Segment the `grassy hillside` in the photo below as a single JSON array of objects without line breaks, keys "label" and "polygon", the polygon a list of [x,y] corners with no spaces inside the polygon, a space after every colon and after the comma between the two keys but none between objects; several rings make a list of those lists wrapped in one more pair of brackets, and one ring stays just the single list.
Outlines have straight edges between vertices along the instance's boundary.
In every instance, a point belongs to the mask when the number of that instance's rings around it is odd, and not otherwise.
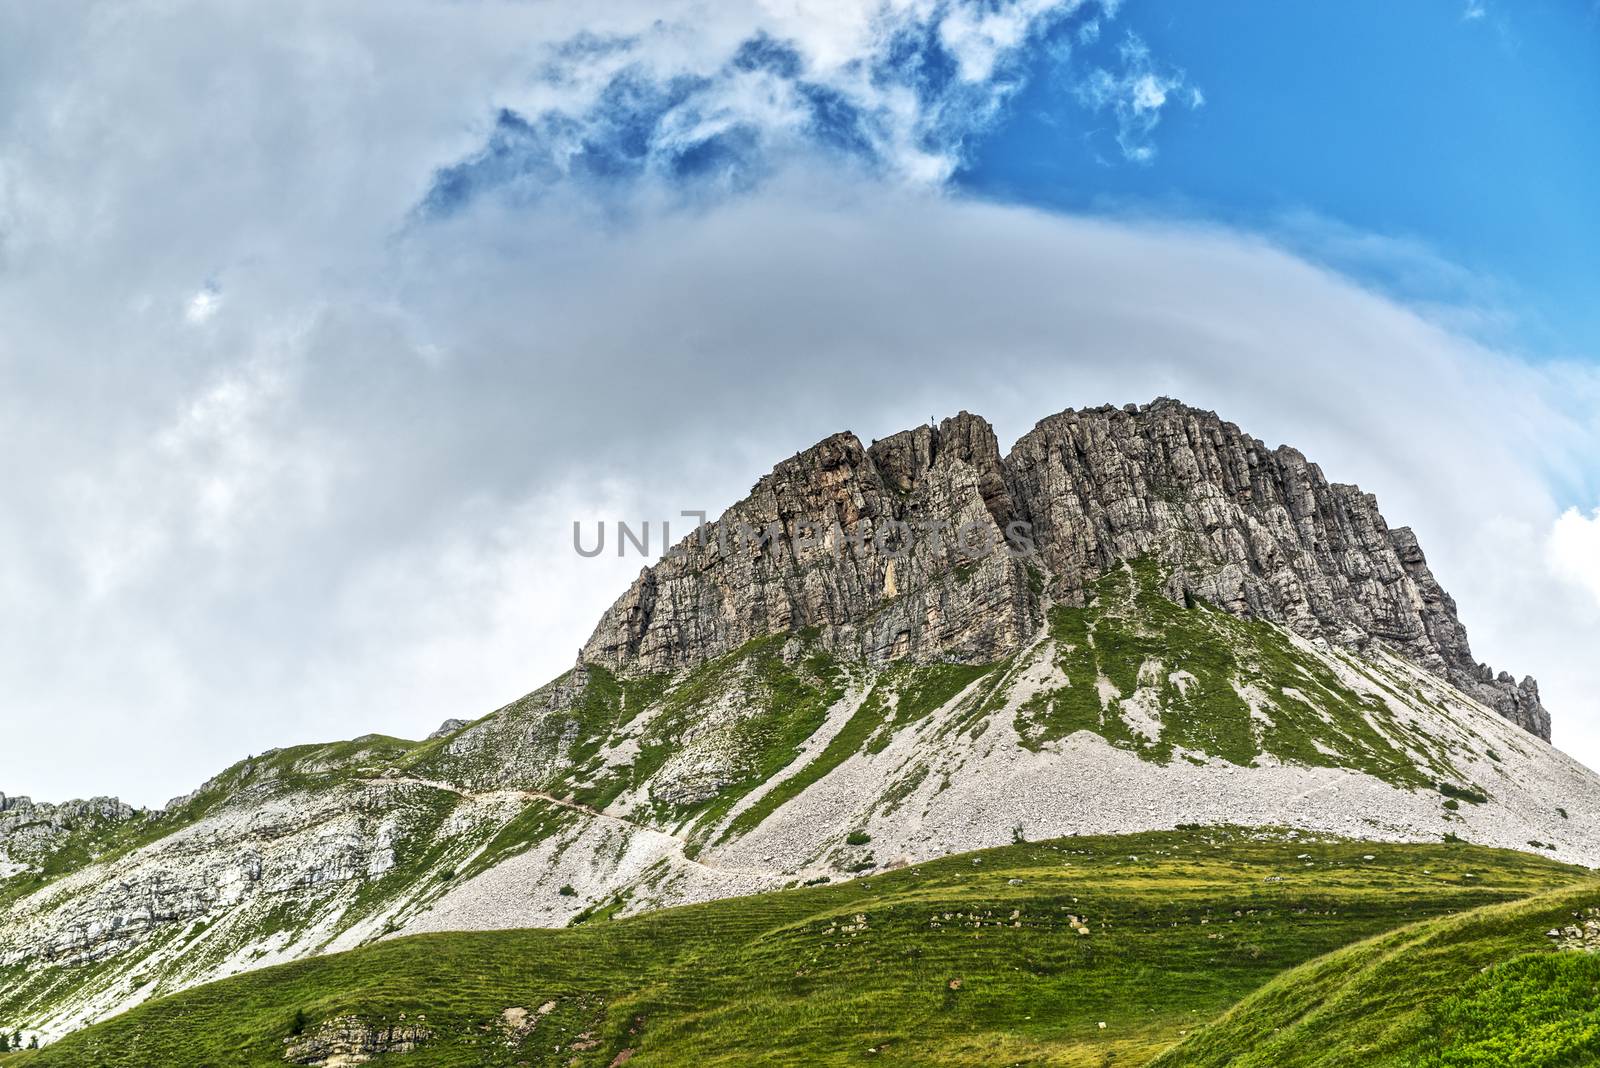
[{"label": "grassy hillside", "polygon": [[[1582,883],[1520,901],[1422,922],[1315,960],[1276,979],[1157,1062],[1163,1068],[1221,1066],[1232,1068],[1332,1068],[1350,1064],[1424,1068],[1553,1068],[1600,1063],[1600,955],[1600,924],[1583,935],[1552,939],[1549,931],[1581,926],[1600,917],[1600,886]],[[1584,954],[1550,952],[1562,943],[1586,942]]]},{"label": "grassy hillside", "polygon": [[[1470,928],[1478,915],[1547,917],[1600,897],[1588,873],[1537,857],[1459,844],[1394,846],[1229,829],[1067,839],[950,858],[858,881],[724,901],[611,921],[602,913],[571,929],[417,936],[251,973],[161,999],[4,1064],[14,1066],[279,1065],[334,1032],[417,1047],[377,1058],[396,1065],[616,1065],[699,1064],[1143,1064],[1255,991],[1283,989],[1279,973],[1395,928],[1569,885],[1567,896],[1447,921],[1427,930],[1462,930],[1473,962],[1536,947],[1543,931],[1498,943]],[[1403,933],[1350,951],[1371,954],[1415,936]],[[1262,1011],[1234,1026],[1269,1025]]]}]

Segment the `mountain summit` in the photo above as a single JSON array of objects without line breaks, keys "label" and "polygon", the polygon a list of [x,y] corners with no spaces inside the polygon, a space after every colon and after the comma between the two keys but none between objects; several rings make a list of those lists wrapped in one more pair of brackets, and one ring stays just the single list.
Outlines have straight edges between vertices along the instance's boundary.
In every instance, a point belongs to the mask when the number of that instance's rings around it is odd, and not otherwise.
[{"label": "mountain summit", "polygon": [[[600,621],[580,660],[631,675],[672,671],[717,657],[756,637],[817,626],[833,652],[882,664],[894,660],[988,662],[1010,655],[1030,639],[1048,602],[1081,605],[1091,584],[1126,560],[1147,559],[1165,568],[1174,601],[1202,599],[1235,615],[1285,624],[1299,634],[1362,650],[1375,640],[1547,741],[1551,725],[1532,677],[1519,683],[1475,661],[1453,599],[1438,585],[1410,528],[1388,526],[1373,497],[1354,486],[1327,482],[1320,468],[1291,447],[1270,448],[1211,413],[1164,398],[1148,405],[1067,411],[1042,420],[1002,458],[992,426],[968,412],[864,446],[852,433],[837,434],[782,462],[712,526],[684,540],[669,558],[646,570]],[[848,548],[803,536],[806,523],[856,538]],[[997,552],[1025,532],[1032,553]]]},{"label": "mountain summit", "polygon": [[1551,747],[1537,687],[1476,665],[1456,613],[1408,529],[1388,527],[1369,494],[1333,483],[1293,448],[1271,450],[1214,415],[1164,399],[1147,406],[1067,412],[1043,420],[1003,458],[989,425],[968,413],[869,444],[842,433],[782,462],[743,500],[646,569],[601,620],[570,672],[476,721],[452,719],[422,742],[377,736],[271,751],[238,763],[160,812],[135,811],[110,799],[54,806],[0,797],[0,1028],[47,1040],[140,1002],[224,976],[412,933],[552,926],[915,866],[943,856],[1026,840],[1224,825],[1387,842],[1466,841],[1600,865],[1600,777]]}]

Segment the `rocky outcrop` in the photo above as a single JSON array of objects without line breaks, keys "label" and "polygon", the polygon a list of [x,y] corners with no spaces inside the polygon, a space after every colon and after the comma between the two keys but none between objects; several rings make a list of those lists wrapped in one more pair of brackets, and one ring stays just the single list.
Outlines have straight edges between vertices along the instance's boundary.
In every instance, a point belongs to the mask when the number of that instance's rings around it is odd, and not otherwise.
[{"label": "rocky outcrop", "polygon": [[1358,649],[1379,641],[1544,739],[1550,721],[1531,677],[1518,682],[1475,661],[1452,600],[1435,579],[1411,530],[1389,527],[1370,493],[1326,480],[1318,466],[1287,445],[1273,450],[1211,413],[1163,399],[1148,405],[1063,412],[1039,422],[1003,459],[989,424],[967,413],[863,446],[852,433],[837,434],[780,464],[741,501],[645,571],[603,617],[579,659],[628,674],[668,672],[699,663],[767,634],[819,627],[831,649],[871,661],[912,659],[995,660],[1017,649],[1037,627],[1045,599],[1080,600],[1085,586],[1121,560],[1152,557],[1173,571],[1172,597],[1201,597],[1236,614],[1283,623],[1302,633]]},{"label": "rocky outcrop", "polygon": [[440,726],[427,736],[427,740],[433,740],[446,737],[468,725],[468,721],[457,718],[448,718]]},{"label": "rocky outcrop", "polygon": [[1591,953],[1600,953],[1600,908],[1589,907],[1573,914],[1573,923],[1560,928],[1551,929],[1547,934],[1554,947],[1561,950]]},{"label": "rocky outcrop", "polygon": [[865,447],[852,433],[837,434],[783,462],[755,485],[750,496],[680,543],[660,563],[645,570],[602,620],[581,654],[581,661],[628,673],[668,672],[719,656],[752,639],[779,632],[820,628],[826,645],[843,655],[874,661],[947,657],[973,661],[994,660],[1019,645],[1039,624],[1038,599],[1029,587],[1028,563],[1001,549],[1014,510],[997,442],[987,422],[964,413],[935,427],[919,427]]},{"label": "rocky outcrop", "polygon": [[115,798],[105,797],[69,801],[57,804],[33,802],[26,796],[8,796],[0,792],[0,878],[40,862],[64,846],[74,834],[89,834],[132,819],[144,813]]},{"label": "rocky outcrop", "polygon": [[410,1052],[432,1037],[432,1030],[419,1023],[382,1024],[370,1022],[358,1016],[350,1015],[325,1021],[312,1032],[287,1039],[284,1060],[297,1065],[353,1065],[365,1063],[377,1056]]}]

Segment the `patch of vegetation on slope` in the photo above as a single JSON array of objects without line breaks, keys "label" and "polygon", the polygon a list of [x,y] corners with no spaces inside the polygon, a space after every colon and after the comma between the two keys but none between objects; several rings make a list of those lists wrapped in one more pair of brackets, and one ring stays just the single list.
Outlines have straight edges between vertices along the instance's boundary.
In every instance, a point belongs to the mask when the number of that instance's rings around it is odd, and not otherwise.
[{"label": "patch of vegetation on slope", "polygon": [[[816,636],[780,633],[756,639],[671,681],[658,676],[619,681],[600,668],[586,668],[591,678],[574,710],[569,765],[550,783],[550,789],[596,809],[605,807],[626,792],[650,782],[654,821],[662,825],[691,823],[708,831],[745,795],[787,767],[808,738],[825,722],[829,709],[844,696],[849,675],[816,641]],[[651,782],[692,741],[715,766],[716,772],[705,781]],[[608,762],[606,749],[628,742],[634,747],[628,760]]]},{"label": "patch of vegetation on slope", "polygon": [[1600,938],[1597,929],[1553,940],[1548,932],[1574,928],[1600,914],[1600,883],[1590,880],[1525,899],[1417,923],[1317,959],[1276,979],[1155,1063],[1164,1067],[1325,1068],[1354,1064],[1385,1068],[1472,1068],[1511,1065],[1538,1068],[1600,1063]]},{"label": "patch of vegetation on slope", "polygon": [[[788,766],[845,692],[851,674],[810,633],[765,636],[677,676],[620,677],[600,666],[585,665],[485,718],[459,741],[441,738],[421,745],[396,767],[403,773],[473,788],[512,786],[547,792],[588,808],[603,809],[642,785],[674,787],[650,791],[651,811],[635,811],[632,818],[664,827],[692,822],[703,830],[715,825],[741,798]],[[704,783],[651,783],[658,773],[692,744],[716,766],[716,774]]]},{"label": "patch of vegetation on slope", "polygon": [[[1084,607],[1055,605],[1048,620],[1057,665],[1068,684],[1035,694],[1019,710],[1018,729],[1025,744],[1035,747],[1078,731],[1089,731],[1154,762],[1167,763],[1180,754],[1191,760],[1216,758],[1247,767],[1266,755],[1283,763],[1356,769],[1396,785],[1421,788],[1451,774],[1449,768],[1418,767],[1418,755],[1401,746],[1411,735],[1380,699],[1354,691],[1325,664],[1297,647],[1284,631],[1266,622],[1240,619],[1191,598],[1190,604],[1176,604],[1163,592],[1168,577],[1150,561],[1135,561],[1104,576],[1092,585]],[[1130,704],[1142,706],[1144,714],[1130,716]]]},{"label": "patch of vegetation on slope", "polygon": [[869,1058],[883,1064],[1144,1063],[1286,969],[1403,924],[1530,895],[1551,884],[1585,882],[1572,901],[1592,895],[1587,873],[1534,856],[1463,845],[1375,845],[1280,832],[1217,829],[1031,843],[942,860],[865,880],[710,903],[563,929],[416,936],[251,973],[161,999],[5,1063],[21,1066],[282,1065],[290,1045],[338,1032],[416,1038],[416,1049],[382,1060],[407,1065],[613,1065],[627,1051],[630,1065],[844,1064]]},{"label": "patch of vegetation on slope", "polygon": [[824,748],[794,774],[777,783],[755,803],[732,819],[723,833],[723,839],[752,829],[777,810],[858,752],[882,752],[896,732],[923,720],[993,669],[992,665],[933,664],[929,665],[898,665],[885,670],[850,718]]}]

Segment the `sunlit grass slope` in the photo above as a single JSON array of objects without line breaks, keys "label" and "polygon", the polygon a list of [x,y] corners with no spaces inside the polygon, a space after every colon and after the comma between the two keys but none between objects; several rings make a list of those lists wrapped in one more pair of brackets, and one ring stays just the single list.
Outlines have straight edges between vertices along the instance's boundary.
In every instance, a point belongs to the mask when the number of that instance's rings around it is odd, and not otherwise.
[{"label": "sunlit grass slope", "polygon": [[1577,926],[1600,905],[1600,883],[1584,883],[1515,902],[1421,922],[1315,960],[1276,979],[1157,1062],[1163,1068],[1253,1068],[1331,1068],[1350,1065],[1428,1068],[1556,1068],[1600,1064],[1600,957],[1591,952],[1560,952],[1548,932]]}]

